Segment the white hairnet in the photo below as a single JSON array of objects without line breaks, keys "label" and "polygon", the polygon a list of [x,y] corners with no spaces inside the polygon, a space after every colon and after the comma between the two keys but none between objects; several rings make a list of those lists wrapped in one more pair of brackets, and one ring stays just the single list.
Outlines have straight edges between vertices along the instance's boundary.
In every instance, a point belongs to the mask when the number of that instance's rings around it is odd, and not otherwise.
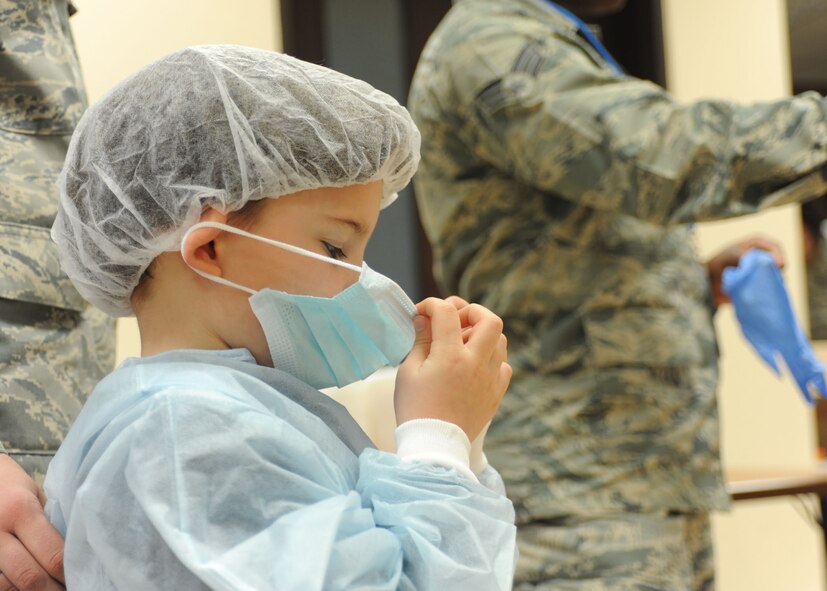
[{"label": "white hairnet", "polygon": [[52,231],[65,270],[83,297],[113,316],[132,315],[130,297],[147,267],[161,252],[179,249],[181,237],[208,206],[227,212],[238,210],[251,200],[280,196],[303,190],[384,181],[383,208],[410,181],[419,161],[419,134],[407,111],[388,95],[346,75],[278,53],[239,46],[202,46],[183,49],[148,65],[115,87],[85,113],[73,136],[59,181],[59,209]]}]

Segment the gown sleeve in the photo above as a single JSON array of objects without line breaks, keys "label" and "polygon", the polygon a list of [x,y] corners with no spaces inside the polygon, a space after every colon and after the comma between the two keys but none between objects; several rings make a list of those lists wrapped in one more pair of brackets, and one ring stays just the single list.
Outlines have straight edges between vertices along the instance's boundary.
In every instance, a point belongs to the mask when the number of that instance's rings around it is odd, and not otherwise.
[{"label": "gown sleeve", "polygon": [[396,456],[369,448],[357,459],[331,432],[321,429],[312,437],[289,417],[280,417],[250,401],[207,392],[178,390],[168,395],[155,395],[141,416],[118,435],[78,489],[66,540],[70,549],[73,535],[84,538],[96,560],[118,589],[200,589],[235,590],[292,589],[307,591],[326,589],[510,589],[515,559],[514,513],[511,502],[499,492],[464,477],[455,470],[415,462],[403,463]]}]

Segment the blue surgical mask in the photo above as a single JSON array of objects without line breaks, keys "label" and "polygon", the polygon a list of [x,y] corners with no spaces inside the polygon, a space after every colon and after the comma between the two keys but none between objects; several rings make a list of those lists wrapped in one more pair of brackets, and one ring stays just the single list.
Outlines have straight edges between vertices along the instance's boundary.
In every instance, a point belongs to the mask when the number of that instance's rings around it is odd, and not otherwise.
[{"label": "blue surgical mask", "polygon": [[317,388],[346,385],[368,376],[383,366],[396,366],[404,359],[413,346],[415,335],[413,318],[417,313],[414,304],[397,284],[387,277],[372,270],[365,264],[359,267],[294,246],[259,236],[231,226],[214,222],[201,222],[189,229],[182,241],[182,247],[191,232],[204,227],[218,228],[302,255],[358,272],[359,280],[332,298],[292,294],[272,289],[252,290],[220,277],[193,270],[201,276],[221,284],[236,288],[251,294],[250,305],[264,332],[274,366]]}]

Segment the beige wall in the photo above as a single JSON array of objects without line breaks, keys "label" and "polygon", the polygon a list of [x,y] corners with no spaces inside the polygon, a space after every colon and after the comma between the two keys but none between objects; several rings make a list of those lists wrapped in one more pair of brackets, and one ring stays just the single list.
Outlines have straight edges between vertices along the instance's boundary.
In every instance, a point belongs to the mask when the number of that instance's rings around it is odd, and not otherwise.
[{"label": "beige wall", "polygon": [[[93,102],[116,83],[149,62],[177,49],[190,45],[228,43],[280,50],[282,45],[279,4],[277,0],[142,0],[74,0],[79,10],[71,21],[89,98]],[[137,328],[133,319],[118,321],[117,360],[141,354]]]},{"label": "beige wall", "polygon": [[[664,35],[666,39],[668,86],[681,101],[707,97],[729,98],[745,102],[778,98],[789,94],[790,80],[785,0],[664,0]],[[772,467],[805,467],[814,465],[816,448],[813,413],[802,402],[790,378],[779,379],[764,366],[742,338],[731,310],[721,310],[716,320],[722,351],[722,379],[719,390],[724,459],[728,468],[738,470]],[[729,515],[716,516],[714,523],[719,585],[721,591],[797,589],[823,589],[824,556],[817,529],[806,522],[794,500],[740,502]],[[697,233],[699,253],[706,257],[743,236],[760,233],[780,240],[788,259],[785,275],[798,316],[806,323],[806,313],[801,238],[797,207],[787,207],[741,220],[701,225]]]}]

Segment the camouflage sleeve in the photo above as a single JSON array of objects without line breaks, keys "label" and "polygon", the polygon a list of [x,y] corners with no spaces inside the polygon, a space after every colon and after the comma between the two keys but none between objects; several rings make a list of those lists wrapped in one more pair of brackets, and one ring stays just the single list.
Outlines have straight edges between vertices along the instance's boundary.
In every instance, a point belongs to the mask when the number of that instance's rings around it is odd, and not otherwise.
[{"label": "camouflage sleeve", "polygon": [[805,200],[827,193],[827,101],[814,93],[772,102],[743,105],[711,99],[683,105],[655,84],[618,74],[599,63],[578,44],[563,36],[520,35],[508,30],[463,41],[446,61],[456,98],[474,122],[466,138],[478,158],[525,183],[600,210],[617,210],[657,224],[685,223],[747,214],[770,206]]}]

